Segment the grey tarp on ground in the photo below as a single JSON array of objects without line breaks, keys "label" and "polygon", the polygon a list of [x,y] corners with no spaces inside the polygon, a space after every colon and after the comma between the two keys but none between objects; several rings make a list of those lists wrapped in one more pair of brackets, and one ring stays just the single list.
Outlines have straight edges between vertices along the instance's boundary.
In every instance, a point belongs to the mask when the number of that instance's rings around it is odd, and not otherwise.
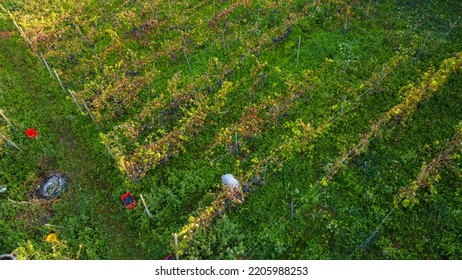
[{"label": "grey tarp on ground", "polygon": [[231,174],[224,174],[226,175],[222,175],[221,180],[222,178],[222,183],[226,185],[231,189],[235,189],[239,187],[239,181]]},{"label": "grey tarp on ground", "polygon": [[3,254],[1,255],[0,256],[0,260],[16,260],[16,257],[14,255],[10,254]]},{"label": "grey tarp on ground", "polygon": [[66,188],[68,181],[67,183],[67,178],[63,175],[58,173],[54,173],[49,177],[48,177],[44,183],[40,186],[39,187],[37,193],[40,198],[51,199],[58,197]]}]

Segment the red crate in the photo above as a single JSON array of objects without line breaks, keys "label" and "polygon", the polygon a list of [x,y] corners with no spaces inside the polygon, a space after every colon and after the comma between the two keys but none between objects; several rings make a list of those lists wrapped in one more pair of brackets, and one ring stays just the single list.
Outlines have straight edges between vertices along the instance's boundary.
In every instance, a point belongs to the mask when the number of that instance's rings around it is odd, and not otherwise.
[{"label": "red crate", "polygon": [[164,260],[174,260],[174,259],[173,255],[170,254],[163,259]]},{"label": "red crate", "polygon": [[134,208],[136,205],[137,204],[135,199],[131,193],[129,192],[128,192],[121,196],[121,198],[126,208],[130,210]]}]

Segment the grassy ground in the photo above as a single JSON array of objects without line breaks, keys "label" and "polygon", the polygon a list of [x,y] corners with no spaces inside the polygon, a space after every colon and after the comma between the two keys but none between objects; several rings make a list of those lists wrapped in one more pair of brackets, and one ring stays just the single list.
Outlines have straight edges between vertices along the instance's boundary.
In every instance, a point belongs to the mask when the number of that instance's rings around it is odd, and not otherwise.
[{"label": "grassy ground", "polygon": [[[0,163],[0,185],[8,186],[8,191],[0,195],[0,253],[14,251],[23,258],[132,259],[159,259],[172,252],[172,234],[203,211],[220,191],[220,175],[231,172],[240,178],[246,174],[264,176],[264,185],[249,195],[241,208],[227,211],[209,226],[197,232],[182,257],[206,259],[272,259],[417,258],[422,259],[459,258],[460,202],[457,186],[461,182],[459,157],[442,168],[441,177],[432,191],[421,191],[420,203],[406,209],[396,208],[377,233],[368,239],[393,206],[396,194],[416,178],[423,164],[431,161],[453,134],[461,118],[460,72],[454,72],[445,86],[419,105],[415,114],[404,123],[384,129],[359,156],[345,163],[335,177],[321,188],[317,183],[330,169],[341,153],[355,145],[374,121],[403,100],[406,89],[416,85],[428,69],[438,69],[442,61],[462,50],[462,30],[458,17],[462,9],[459,1],[411,1],[399,2],[360,1],[356,4],[334,1],[311,7],[313,1],[293,1],[292,5],[257,2],[235,9],[215,25],[199,21],[229,7],[230,3],[209,1],[187,4],[184,8],[197,7],[185,20],[181,4],[174,5],[173,18],[161,4],[155,19],[171,23],[158,28],[163,32],[139,33],[140,23],[150,19],[151,14],[137,6],[123,5],[116,1],[102,7],[85,0],[79,31],[70,27],[65,10],[60,32],[64,41],[52,37],[37,43],[38,50],[45,53],[50,64],[61,72],[65,87],[75,89],[82,100],[108,102],[103,109],[91,108],[101,119],[97,128],[88,115],[80,114],[68,93],[64,93],[45,67],[29,50],[5,12],[0,14],[0,107],[17,129],[12,130],[5,121],[0,122],[1,131],[20,147],[21,151],[3,142]],[[124,135],[117,125],[138,118],[141,111],[160,98],[158,94],[204,93],[211,107],[225,80],[234,84],[221,110],[211,111],[200,128],[169,159],[150,169],[141,181],[127,179],[101,142],[100,133]],[[260,134],[245,135],[246,131],[233,134],[231,143],[209,148],[223,129],[244,122],[246,108],[286,97],[297,84],[302,94],[289,99],[290,106],[272,119],[275,103],[257,112],[257,117],[267,121]],[[196,103],[186,103],[177,111],[162,107],[141,124],[147,127],[134,141],[121,137],[120,144],[130,152],[136,150],[138,144],[154,141],[173,129]],[[315,128],[331,121],[329,128],[298,151],[281,158],[263,174],[253,174],[253,161],[265,158],[297,133],[299,119]],[[121,99],[131,105],[124,108],[113,98],[85,88],[106,83],[109,76],[114,75],[136,85],[137,66],[142,74],[156,72],[155,76],[142,85],[136,101]],[[58,200],[47,202],[35,198],[36,187],[51,173],[59,171],[70,178],[69,188]],[[129,212],[123,206],[119,196],[126,191],[144,195],[154,217],[149,219],[140,206]],[[42,240],[51,229],[45,223],[66,227],[56,230],[61,243],[49,244]],[[49,13],[48,6],[25,6],[23,13],[36,16]],[[152,60],[151,55],[160,53],[179,39],[186,41],[180,48]],[[387,65],[400,56],[406,57],[379,81],[373,80],[387,72]],[[28,139],[23,130],[35,127],[40,135],[35,139]],[[20,1],[7,1],[6,6],[13,11],[22,11]],[[246,51],[276,29],[257,51]],[[140,14],[138,18],[121,19],[126,10]],[[122,43],[113,48],[115,38],[109,30],[116,30]],[[171,88],[176,74],[179,78],[178,91]],[[215,61],[225,66],[206,71]],[[292,17],[298,17],[291,25],[284,27]],[[208,74],[210,79],[194,84]]]},{"label": "grassy ground", "polygon": [[[0,39],[0,63],[3,67],[0,73],[0,101],[1,107],[17,129],[9,132],[11,139],[21,148],[21,152],[10,146],[6,147],[1,158],[0,180],[8,183],[8,193],[1,194],[2,236],[1,247],[3,252],[10,252],[23,245],[26,240],[33,240],[34,249],[29,254],[44,254],[51,253],[51,246],[40,241],[52,228],[44,227],[46,222],[66,227],[65,231],[57,228],[58,238],[64,241],[70,240],[67,245],[69,249],[61,249],[63,255],[73,258],[77,257],[78,247],[83,245],[79,255],[80,259],[107,259],[150,258],[142,252],[137,252],[127,241],[133,233],[125,220],[127,213],[120,202],[119,194],[112,191],[115,186],[123,184],[123,179],[102,145],[98,140],[98,132],[85,116],[80,115],[72,101],[64,95],[56,81],[52,79],[42,64],[30,54],[22,39],[13,29],[12,24],[2,21],[0,31],[9,31],[8,35]],[[71,180],[68,189],[57,202],[45,202],[34,199],[37,186],[53,172],[61,172]],[[33,126],[40,133],[37,139],[28,139],[23,131]]]}]

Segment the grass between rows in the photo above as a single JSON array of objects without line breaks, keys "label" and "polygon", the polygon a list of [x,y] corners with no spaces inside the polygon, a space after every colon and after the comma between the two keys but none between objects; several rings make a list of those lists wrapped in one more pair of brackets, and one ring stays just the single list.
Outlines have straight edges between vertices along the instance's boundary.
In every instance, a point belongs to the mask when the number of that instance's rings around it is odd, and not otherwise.
[{"label": "grass between rows", "polygon": [[[27,251],[30,257],[37,258],[53,257],[51,245],[43,242],[43,237],[53,229],[43,226],[48,223],[66,227],[65,230],[55,228],[59,239],[67,243],[67,248],[61,248],[63,257],[76,258],[79,246],[83,245],[79,255],[80,259],[114,259],[151,258],[151,256],[135,250],[136,246],[129,241],[134,234],[126,220],[128,214],[119,197],[124,189],[124,180],[98,139],[98,132],[86,116],[80,115],[71,100],[64,95],[56,81],[51,78],[45,68],[29,52],[23,41],[9,23],[1,22],[0,28],[1,32],[8,31],[8,36],[0,39],[0,105],[17,129],[10,132],[12,139],[22,150],[18,151],[10,146],[6,147],[0,159],[0,184],[8,186],[8,191],[1,194],[1,235],[5,237],[0,243],[1,253],[8,253],[21,246],[27,247],[25,241],[32,241],[33,249]],[[57,201],[47,202],[35,199],[35,193],[38,185],[53,172],[59,172],[64,174],[71,180],[67,190]],[[28,139],[23,131],[33,126],[40,133],[37,139]]]}]

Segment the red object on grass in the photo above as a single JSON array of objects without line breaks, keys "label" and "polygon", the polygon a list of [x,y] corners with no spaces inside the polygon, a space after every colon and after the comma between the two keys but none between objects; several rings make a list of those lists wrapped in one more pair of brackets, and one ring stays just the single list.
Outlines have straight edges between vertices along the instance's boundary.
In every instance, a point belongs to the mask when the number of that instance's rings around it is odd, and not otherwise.
[{"label": "red object on grass", "polygon": [[128,192],[121,196],[121,198],[126,208],[130,210],[134,208],[136,206],[136,202],[133,196],[130,192]]},{"label": "red object on grass", "polygon": [[164,260],[174,260],[174,259],[173,255],[170,254],[163,259]]},{"label": "red object on grass", "polygon": [[33,128],[31,128],[25,131],[26,135],[30,138],[35,138],[39,135],[37,131]]}]

